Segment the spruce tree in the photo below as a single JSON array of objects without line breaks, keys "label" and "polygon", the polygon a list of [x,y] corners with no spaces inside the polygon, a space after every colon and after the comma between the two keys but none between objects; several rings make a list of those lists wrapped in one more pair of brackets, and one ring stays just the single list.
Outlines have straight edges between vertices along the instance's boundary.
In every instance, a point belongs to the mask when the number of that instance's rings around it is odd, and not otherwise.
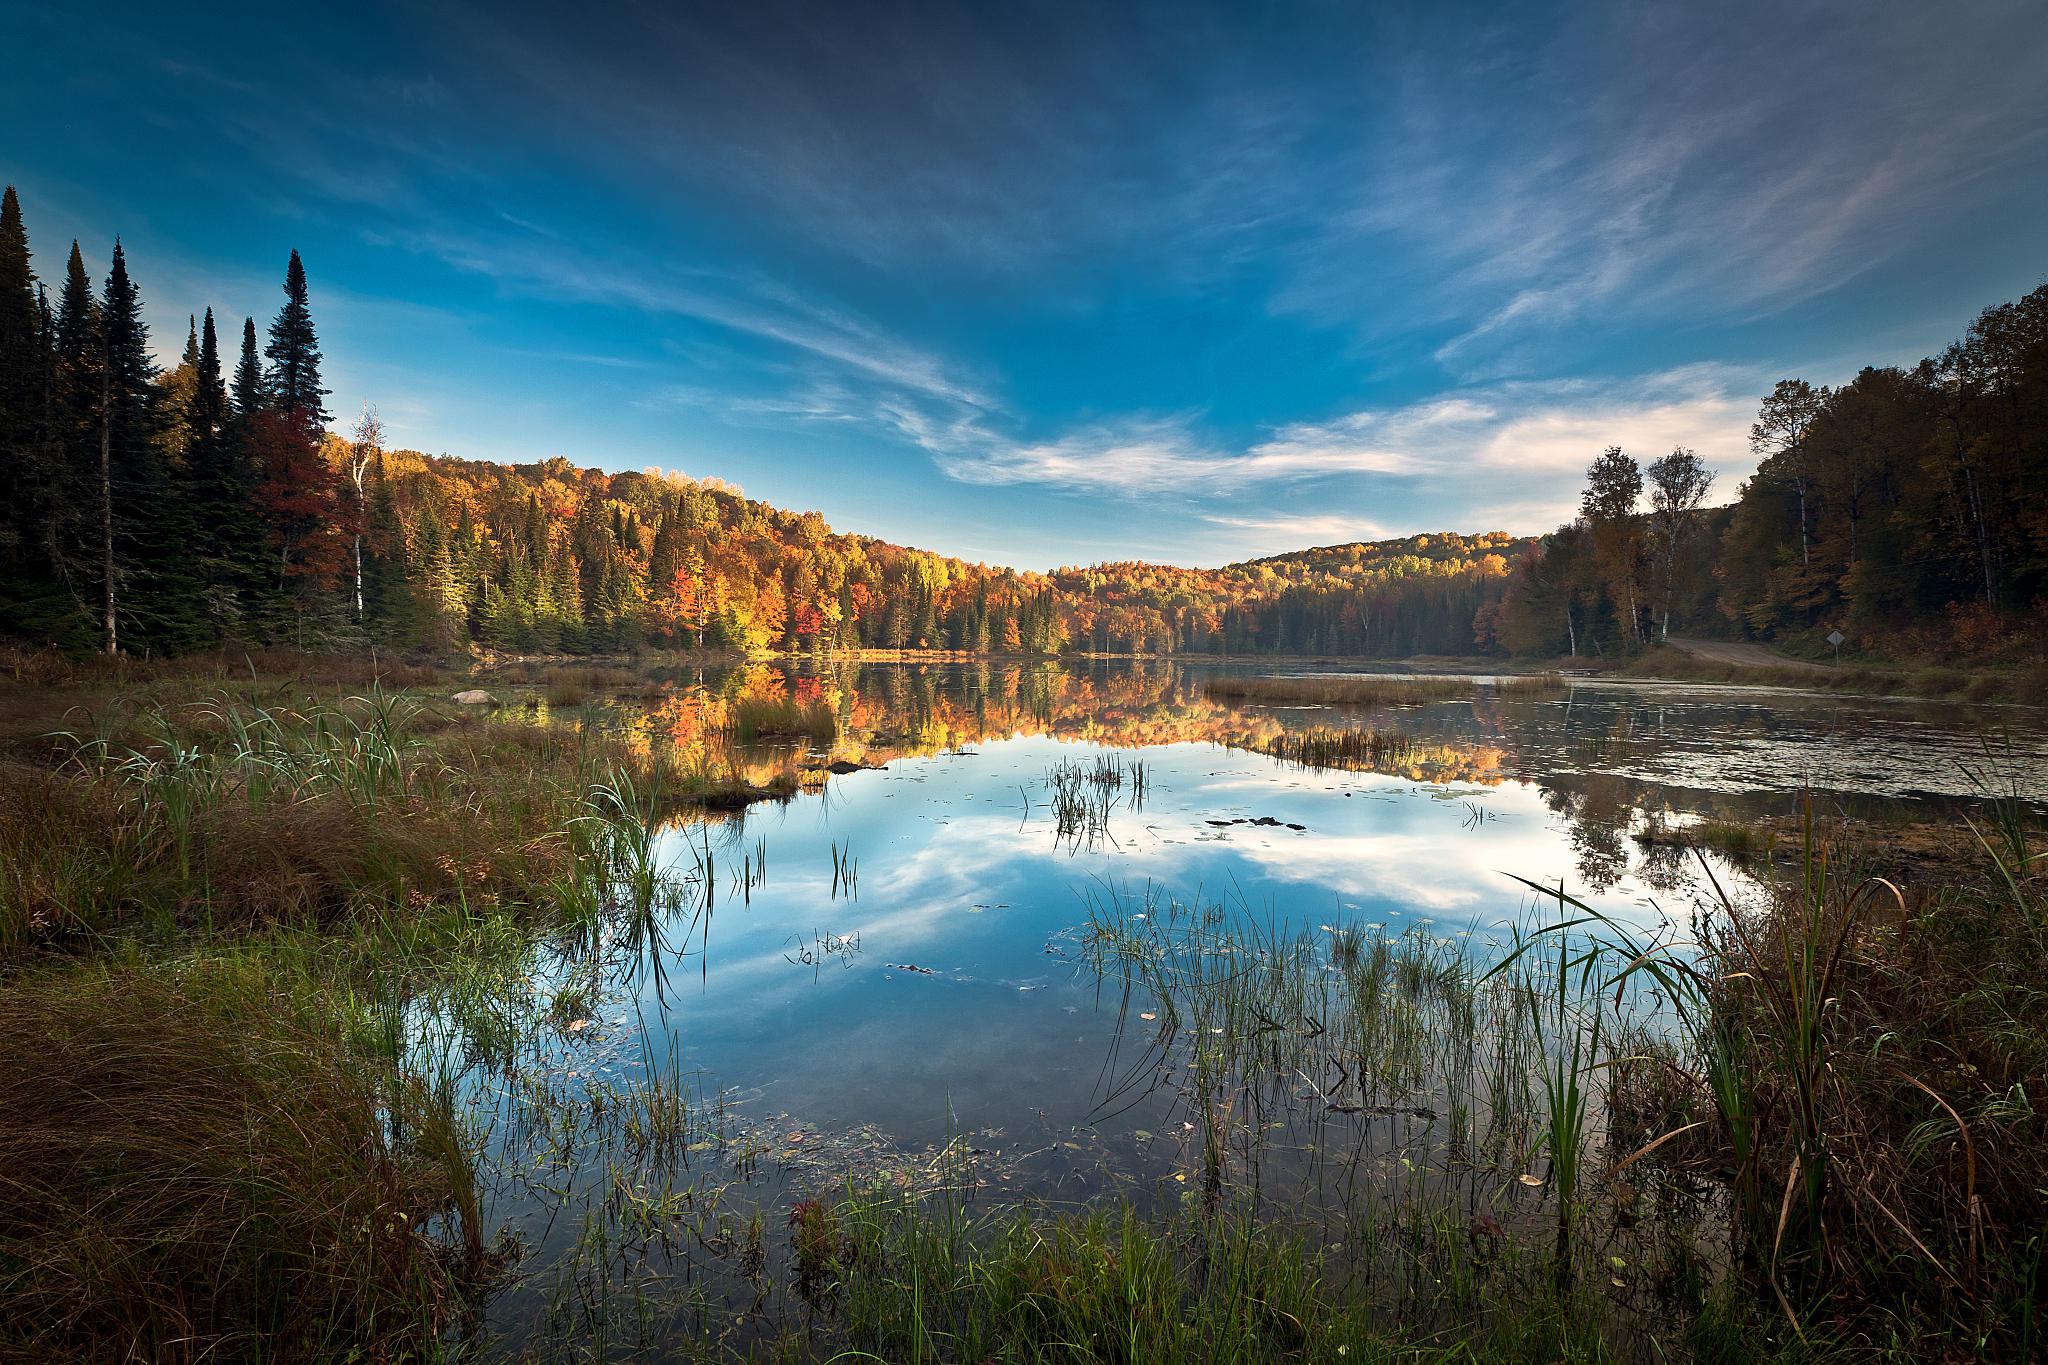
[{"label": "spruce tree", "polygon": [[53,503],[52,543],[56,568],[104,647],[112,609],[113,581],[105,569],[111,558],[111,480],[103,477],[99,437],[103,356],[98,305],[78,244],[73,241],[54,325],[55,352],[54,435],[58,456]]},{"label": "spruce tree", "polygon": [[117,238],[101,304],[102,380],[100,423],[101,456],[111,518],[111,555],[103,523],[102,560],[110,560],[115,601],[103,595],[108,652],[115,652],[117,616],[126,618],[127,644],[155,651],[174,651],[200,644],[204,634],[190,562],[191,529],[186,507],[171,479],[157,385],[158,369],[150,355],[139,291],[128,272],[124,249]]},{"label": "spruce tree", "polygon": [[264,351],[269,362],[268,385],[276,406],[298,423],[312,429],[323,427],[330,417],[323,403],[328,391],[322,386],[319,367],[321,354],[309,307],[307,280],[298,251],[291,252],[284,284],[286,300],[269,329],[269,342]]},{"label": "spruce tree", "polygon": [[268,395],[257,344],[256,329],[252,318],[245,317],[240,357],[233,382],[232,397],[235,416],[245,418],[268,405]]},{"label": "spruce tree", "polygon": [[40,349],[45,345],[25,228],[15,188],[8,186],[0,197],[0,575],[17,584],[29,574],[37,539],[34,518],[41,501],[36,474],[38,437],[42,426],[39,395],[44,364]]},{"label": "spruce tree", "polygon": [[221,368],[215,320],[209,308],[204,318],[186,418],[189,440],[183,474],[193,531],[192,548],[201,591],[214,635],[233,636],[243,631],[250,607],[250,594],[258,581],[261,534],[251,503],[252,483],[232,418]]}]

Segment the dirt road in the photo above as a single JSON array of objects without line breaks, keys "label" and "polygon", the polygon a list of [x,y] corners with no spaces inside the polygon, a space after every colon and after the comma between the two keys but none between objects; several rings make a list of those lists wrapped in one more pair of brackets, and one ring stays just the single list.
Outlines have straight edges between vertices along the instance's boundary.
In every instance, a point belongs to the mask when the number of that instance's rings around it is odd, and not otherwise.
[{"label": "dirt road", "polygon": [[1788,669],[1817,672],[1831,672],[1829,665],[1777,655],[1762,645],[1748,642],[1716,641],[1671,637],[1664,643],[1687,654],[1706,660],[1740,667]]}]

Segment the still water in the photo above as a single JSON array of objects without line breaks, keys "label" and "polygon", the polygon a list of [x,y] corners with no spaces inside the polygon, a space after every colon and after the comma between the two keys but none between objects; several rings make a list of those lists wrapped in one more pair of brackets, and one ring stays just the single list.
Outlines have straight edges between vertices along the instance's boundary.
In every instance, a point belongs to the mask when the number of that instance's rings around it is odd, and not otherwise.
[{"label": "still water", "polygon": [[[1252,925],[1264,937],[1375,934],[1480,963],[1498,956],[1510,932],[1557,913],[1525,883],[1562,887],[1629,925],[1681,924],[1712,899],[1694,855],[1636,837],[1649,827],[1790,815],[1802,799],[1882,823],[1964,806],[1987,780],[2048,800],[2048,730],[2034,711],[1582,680],[1551,696],[1506,695],[1485,684],[1455,702],[1364,708],[1235,706],[1206,697],[1203,669],[1129,663],[1092,669],[931,665],[751,669],[658,675],[659,688],[539,717],[543,723],[622,729],[685,760],[769,778],[801,773],[796,796],[662,830],[658,855],[681,889],[672,908],[638,930],[537,963],[529,976],[539,1028],[520,1080],[485,1079],[474,1093],[500,1143],[490,1214],[539,1250],[568,1255],[588,1228],[563,1209],[604,1203],[648,1161],[645,1150],[598,1130],[534,1122],[537,1109],[663,1082],[687,1092],[690,1116],[676,1153],[726,1199],[761,1206],[875,1176],[913,1187],[945,1156],[971,1161],[985,1196],[1088,1202],[1111,1192],[1141,1203],[1184,1193],[1198,1126],[1183,1075],[1192,1065],[1153,998],[1098,970],[1102,925],[1143,932],[1160,922]],[[1267,1145],[1295,1156],[1335,1147],[1394,1159],[1444,1141],[1440,1077],[1394,1087],[1298,1068],[1266,1079],[1284,1114]],[[731,743],[725,717],[736,697],[823,701],[841,718],[833,739]],[[1311,767],[1269,756],[1288,736],[1315,729],[1375,732],[1388,742],[1341,767]],[[1295,1159],[1288,1199],[1328,1195],[1336,1174]],[[1715,861],[1715,875],[1741,895],[1743,871]]]}]

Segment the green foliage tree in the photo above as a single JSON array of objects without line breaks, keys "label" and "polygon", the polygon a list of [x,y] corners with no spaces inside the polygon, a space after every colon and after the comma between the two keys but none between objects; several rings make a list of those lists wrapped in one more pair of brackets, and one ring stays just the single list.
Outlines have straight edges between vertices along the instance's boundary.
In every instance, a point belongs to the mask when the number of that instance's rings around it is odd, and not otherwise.
[{"label": "green foliage tree", "polygon": [[1652,524],[1658,545],[1662,607],[1659,628],[1660,639],[1668,639],[1673,603],[1679,591],[1679,550],[1713,484],[1713,476],[1696,452],[1680,446],[1669,455],[1653,462],[1647,469]]},{"label": "green foliage tree", "polygon": [[1638,592],[1643,546],[1642,522],[1636,510],[1643,488],[1642,473],[1635,460],[1618,447],[1609,447],[1590,465],[1580,511],[1591,533],[1595,560],[1618,614],[1622,635],[1634,645],[1642,643]]},{"label": "green foliage tree", "polygon": [[232,388],[233,411],[238,418],[246,418],[269,405],[269,395],[258,349],[255,325],[252,317],[245,317],[240,353]]},{"label": "green foliage tree", "polygon": [[268,364],[264,382],[268,398],[280,410],[308,428],[322,428],[330,417],[323,403],[329,391],[321,383],[320,365],[322,357],[310,309],[307,279],[298,251],[291,251],[284,283],[285,301],[269,329],[269,340],[264,351]]}]

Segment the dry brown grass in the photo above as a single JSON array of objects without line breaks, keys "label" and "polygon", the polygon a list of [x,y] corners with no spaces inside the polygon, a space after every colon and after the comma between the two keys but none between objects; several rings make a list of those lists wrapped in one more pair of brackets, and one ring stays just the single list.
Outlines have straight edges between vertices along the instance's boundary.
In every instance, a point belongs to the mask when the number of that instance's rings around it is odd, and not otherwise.
[{"label": "dry brown grass", "polygon": [[438,906],[465,911],[548,909],[564,886],[585,878],[602,839],[590,805],[599,788],[624,774],[663,819],[695,807],[730,808],[787,794],[794,784],[760,786],[735,772],[681,766],[668,754],[611,734],[513,722],[375,693],[334,703],[263,707],[224,694],[210,702],[125,707],[99,717],[73,716],[76,732],[47,739],[27,757],[0,762],[0,960],[40,945],[61,946],[139,930],[237,932],[270,925],[318,927],[416,917]]},{"label": "dry brown grass", "polygon": [[[1883,1345],[1907,1358],[2034,1359],[2043,1344],[2031,1311],[2048,1225],[2048,1155],[2037,1098],[2048,1090],[2048,863],[2025,851],[2026,830],[2015,826],[2009,849],[1992,836],[1978,846],[1988,872],[1973,885],[1902,886],[1868,875],[1854,830],[1808,827],[1796,866],[1783,870],[1758,905],[1725,904],[1702,925],[1705,957],[1693,979],[1701,984],[1691,1012],[1701,1055],[1685,1059],[1654,1043],[1615,1072],[1613,1134],[1626,1149],[1672,1134],[1656,1158],[1726,1187],[1744,1271],[1792,1317],[1847,1343]],[[1967,826],[1953,837],[1978,842]]]},{"label": "dry brown grass", "polygon": [[1435,677],[1392,678],[1388,677],[1302,676],[1298,677],[1225,677],[1208,680],[1203,689],[1210,698],[1224,702],[1276,705],[1416,705],[1472,697],[1478,685],[1470,679]]},{"label": "dry brown grass", "polygon": [[75,967],[14,980],[0,994],[0,1304],[0,1358],[22,1361],[259,1359],[285,1361],[404,1358],[424,1353],[457,1307],[473,1260],[427,1235],[428,1221],[451,1208],[465,1173],[447,1164],[459,1144],[416,1145],[417,1135],[444,1136],[452,1120],[442,1100],[345,1041],[349,1022],[246,961],[230,960],[179,969],[133,965]]}]

